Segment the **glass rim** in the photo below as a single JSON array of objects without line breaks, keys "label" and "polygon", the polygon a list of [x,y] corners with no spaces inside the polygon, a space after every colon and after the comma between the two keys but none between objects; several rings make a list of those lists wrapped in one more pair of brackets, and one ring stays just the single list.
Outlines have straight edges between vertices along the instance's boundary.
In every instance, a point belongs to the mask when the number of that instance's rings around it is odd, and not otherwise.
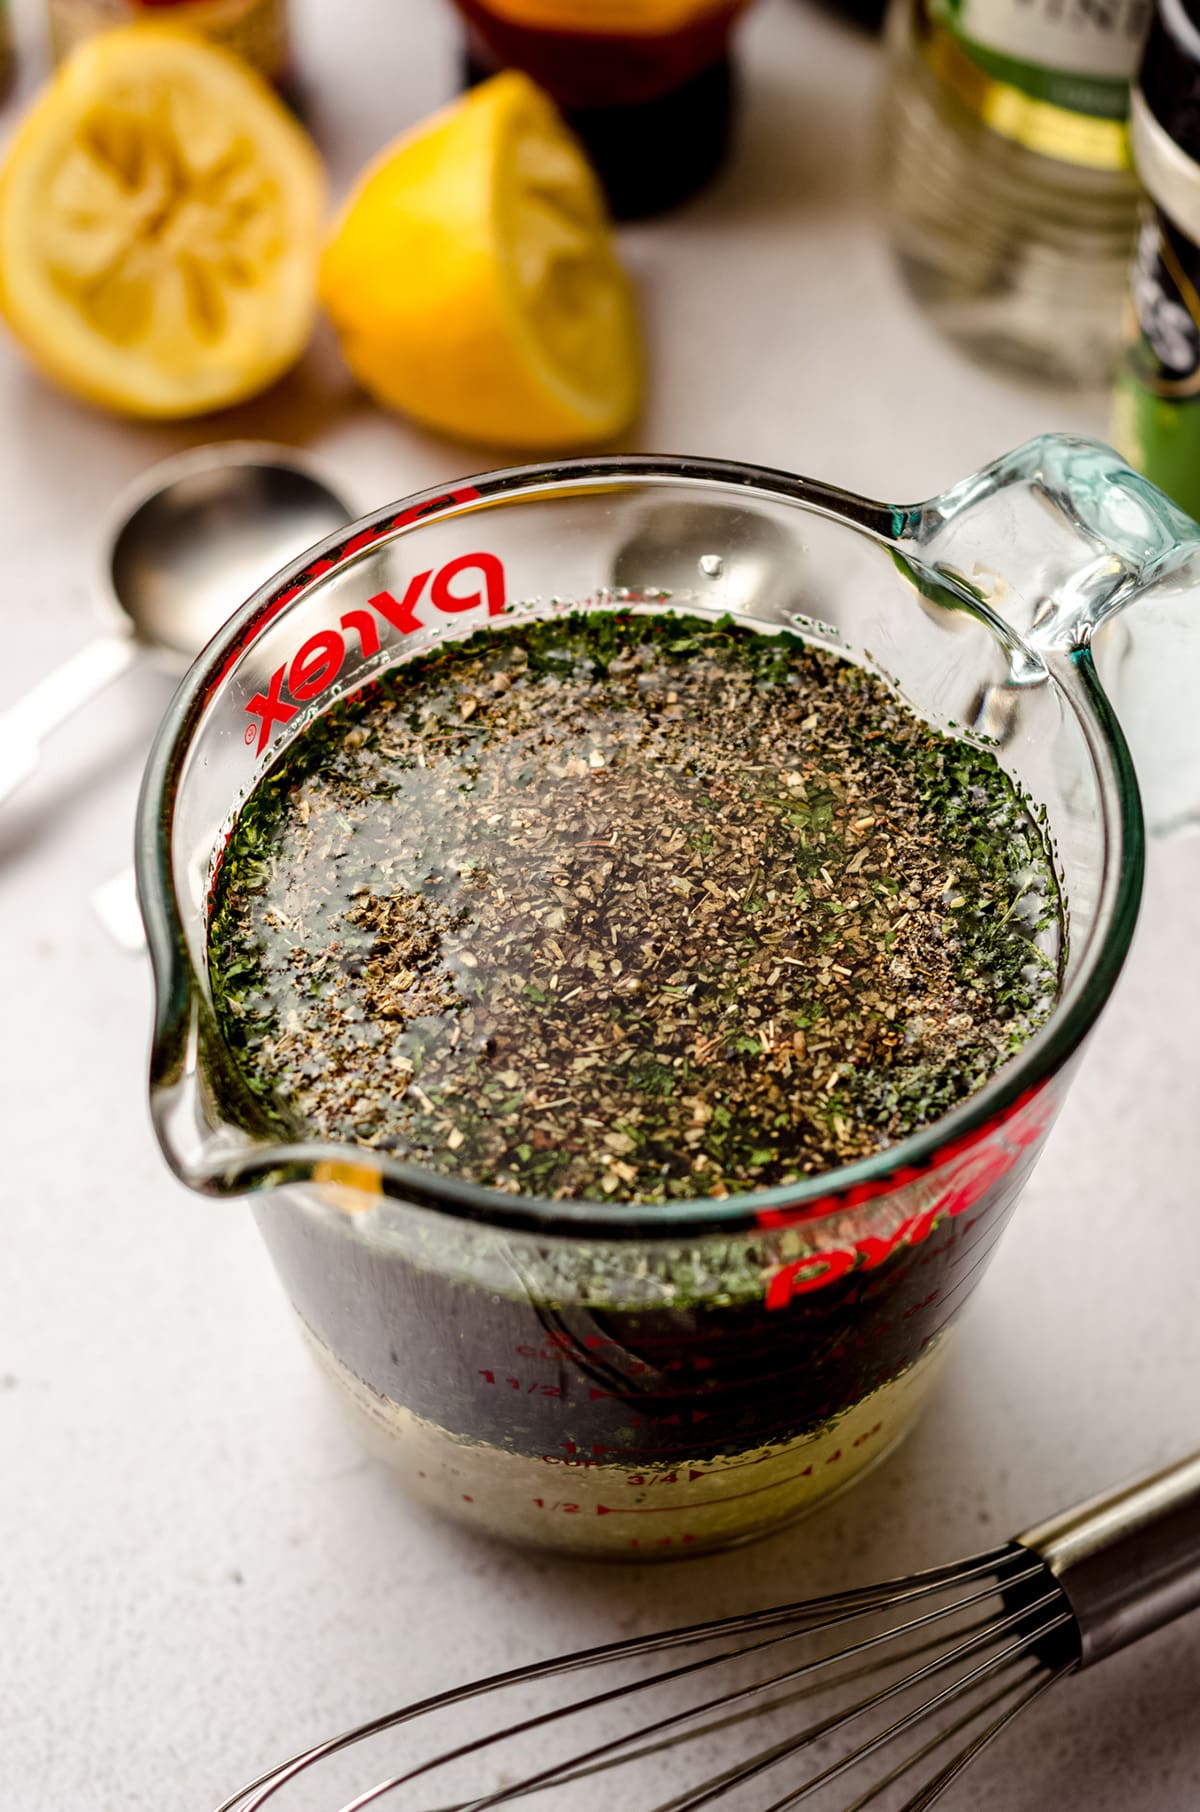
[{"label": "glass rim", "polygon": [[138,803],[135,850],[138,891],[153,973],[155,998],[149,1090],[156,1133],[168,1163],[188,1186],[208,1195],[241,1195],[302,1181],[336,1181],[383,1201],[394,1200],[485,1225],[553,1235],[655,1239],[738,1232],[797,1222],[812,1226],[927,1173],[1004,1121],[1066,1064],[1083,1042],[1105,1004],[1128,952],[1138,914],[1145,858],[1145,834],[1138,787],[1129,750],[1086,646],[1049,670],[1056,690],[1080,722],[1097,776],[1104,834],[1100,899],[1081,968],[1040,1029],[977,1091],[929,1124],[857,1161],[794,1182],[735,1194],[644,1203],[515,1194],[450,1176],[349,1142],[267,1139],[210,1164],[199,1177],[177,1164],[157,1106],[160,1092],[178,1080],[178,1059],[205,997],[192,963],[172,878],[174,804],[193,733],[224,674],[257,633],[294,601],[309,597],[334,573],[431,522],[448,520],[501,500],[548,498],[589,488],[661,481],[712,490],[740,490],[817,513],[889,548],[904,548],[904,533],[930,505],[890,506],[804,476],[741,462],[669,455],[620,455],[505,467],[418,492],[345,525],[274,574],[235,612],[188,669],[161,722],[147,762]]}]

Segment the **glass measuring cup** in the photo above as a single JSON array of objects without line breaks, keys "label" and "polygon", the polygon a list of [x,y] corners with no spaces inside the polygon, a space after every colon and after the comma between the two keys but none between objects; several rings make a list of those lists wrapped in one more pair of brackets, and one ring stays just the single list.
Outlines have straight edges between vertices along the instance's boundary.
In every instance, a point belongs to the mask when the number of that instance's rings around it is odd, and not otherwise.
[{"label": "glass measuring cup", "polygon": [[[144,782],[138,833],[139,887],[157,986],[150,1092],[157,1136],[174,1172],[200,1193],[247,1196],[309,1343],[366,1438],[424,1498],[480,1527],[519,1539],[625,1557],[697,1551],[770,1529],[850,1482],[910,1426],[946,1354],[951,1333],[1052,1123],[1078,1053],[1114,983],[1132,936],[1143,874],[1142,812],[1129,751],[1094,666],[1095,643],[1137,722],[1153,725],[1152,797],[1162,819],[1187,816],[1194,765],[1175,760],[1158,639],[1171,635],[1178,677],[1181,631],[1171,617],[1200,547],[1199,530],[1103,446],[1046,436],[922,506],[888,507],[788,474],[721,462],[649,458],[579,461],[492,474],[378,513],[298,561],[242,608],[189,673],[162,727]],[[982,1090],[936,1122],[872,1158],[797,1185],[656,1207],[507,1195],[360,1148],[280,1136],[245,1085],[215,1021],[205,962],[210,884],[239,805],[273,756],[335,702],[435,642],[564,608],[730,615],[767,633],[786,627],[874,666],[934,725],[987,740],[1041,821],[1070,915],[1062,994],[1048,1022]],[[1131,635],[1117,613],[1138,597]]]}]

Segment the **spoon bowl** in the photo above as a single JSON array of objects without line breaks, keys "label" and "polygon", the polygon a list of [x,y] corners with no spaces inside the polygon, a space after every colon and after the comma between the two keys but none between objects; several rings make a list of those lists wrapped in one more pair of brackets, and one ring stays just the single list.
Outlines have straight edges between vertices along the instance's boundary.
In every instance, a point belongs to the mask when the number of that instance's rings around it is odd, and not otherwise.
[{"label": "spoon bowl", "polygon": [[265,443],[243,442],[194,449],[158,465],[116,504],[103,550],[102,595],[123,631],[131,630],[142,646],[182,670],[218,631],[233,610],[269,574],[349,520],[353,511],[314,461],[301,453]]},{"label": "spoon bowl", "polygon": [[238,606],[271,572],[351,519],[355,511],[308,455],[267,443],[233,442],[195,448],[155,465],[115,505],[104,540],[97,592],[107,630],[38,682],[0,718],[0,803],[33,773],[43,738],[130,666],[141,651],[182,673]]}]

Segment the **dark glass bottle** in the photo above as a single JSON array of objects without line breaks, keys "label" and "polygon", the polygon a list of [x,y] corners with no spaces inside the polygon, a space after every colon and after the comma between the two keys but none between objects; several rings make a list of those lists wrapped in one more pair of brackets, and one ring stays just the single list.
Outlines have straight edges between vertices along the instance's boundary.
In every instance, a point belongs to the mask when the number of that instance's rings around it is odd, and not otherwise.
[{"label": "dark glass bottle", "polygon": [[730,30],[749,0],[547,0],[454,0],[465,26],[464,68],[468,84],[508,67],[520,68],[551,95],[584,145],[604,185],[615,216],[633,218],[658,213],[682,201],[712,179],[728,149],[734,98],[734,75],[730,52]]},{"label": "dark glass bottle", "polygon": [[1114,438],[1128,458],[1194,516],[1200,516],[1200,0],[1160,0],[1135,84],[1131,120],[1131,140],[1135,164],[1145,190],[1130,288],[1125,365],[1118,386]]},{"label": "dark glass bottle", "polygon": [[824,10],[836,16],[844,18],[854,25],[869,32],[879,32],[882,28],[887,8],[887,0],[818,0]]}]

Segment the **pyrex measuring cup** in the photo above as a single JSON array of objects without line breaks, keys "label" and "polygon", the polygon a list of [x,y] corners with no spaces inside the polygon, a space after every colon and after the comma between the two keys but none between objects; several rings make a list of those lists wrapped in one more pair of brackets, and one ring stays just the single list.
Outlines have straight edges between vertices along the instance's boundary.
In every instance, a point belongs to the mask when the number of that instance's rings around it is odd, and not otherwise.
[{"label": "pyrex measuring cup", "polygon": [[[979,1277],[1052,1122],[1079,1050],[1112,986],[1132,936],[1143,872],[1142,813],[1128,750],[1096,673],[1091,644],[1102,630],[1133,714],[1144,719],[1169,673],[1148,671],[1140,643],[1172,632],[1172,601],[1197,553],[1197,528],[1102,446],[1047,436],[922,506],[888,507],[779,472],[701,460],[628,458],[501,472],[382,511],[297,562],[241,610],[188,674],[150,758],[139,817],[139,886],[158,989],[150,1084],[155,1127],[171,1168],[197,1192],[247,1196],[310,1345],[369,1442],[427,1499],[483,1528],[521,1539],[622,1556],[692,1552],[771,1528],[849,1482],[908,1428],[944,1359],[955,1320]],[[642,1208],[608,1200],[543,1201],[477,1187],[365,1149],[284,1137],[262,1119],[215,1022],[205,960],[210,881],[236,810],[274,755],[336,700],[435,642],[563,609],[729,614],[768,633],[786,626],[874,666],[934,725],[988,741],[1042,823],[1070,916],[1061,996],[1047,1024],[978,1094],[903,1142],[853,1166],[788,1187]],[[1185,815],[1191,769],[1172,765],[1167,719],[1160,714],[1155,785],[1166,818]],[[1131,639],[1115,614],[1140,596]]]}]

